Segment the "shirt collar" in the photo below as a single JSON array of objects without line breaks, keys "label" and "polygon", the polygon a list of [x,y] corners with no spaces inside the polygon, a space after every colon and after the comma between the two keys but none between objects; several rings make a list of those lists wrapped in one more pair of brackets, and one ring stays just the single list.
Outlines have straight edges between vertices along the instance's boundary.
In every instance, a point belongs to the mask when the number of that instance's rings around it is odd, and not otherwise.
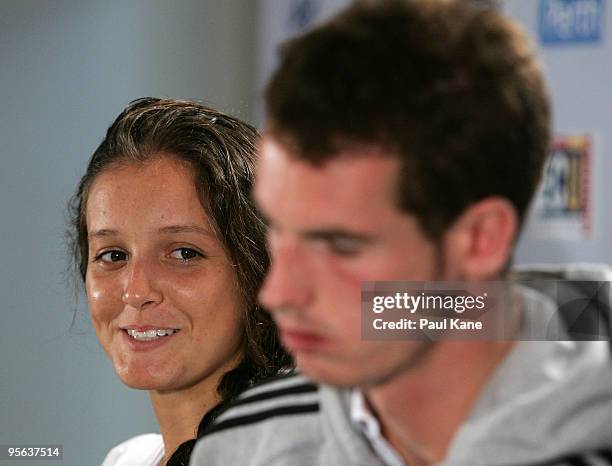
[{"label": "shirt collar", "polygon": [[368,406],[365,398],[362,392],[358,389],[351,390],[350,405],[350,417],[351,421],[366,438],[369,442],[373,450],[386,466],[406,466],[399,455],[382,435],[379,422]]}]

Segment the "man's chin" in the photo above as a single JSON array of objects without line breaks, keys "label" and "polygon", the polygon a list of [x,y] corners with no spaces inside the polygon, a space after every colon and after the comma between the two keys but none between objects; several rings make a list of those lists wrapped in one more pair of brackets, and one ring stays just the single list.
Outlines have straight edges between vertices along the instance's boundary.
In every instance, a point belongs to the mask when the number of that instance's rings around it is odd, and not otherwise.
[{"label": "man's chin", "polygon": [[399,365],[393,366],[378,365],[374,367],[370,364],[354,362],[341,362],[325,357],[321,354],[305,353],[299,353],[294,355],[297,365],[298,370],[303,374],[315,382],[342,388],[357,387],[364,389],[380,387],[393,382],[397,377],[411,371],[404,366]]},{"label": "man's chin", "polygon": [[361,385],[361,381],[359,376],[356,372],[354,367],[348,367],[345,365],[324,360],[320,356],[316,356],[311,354],[297,354],[295,357],[298,369],[302,373],[315,382],[340,387],[352,387],[356,385]]}]

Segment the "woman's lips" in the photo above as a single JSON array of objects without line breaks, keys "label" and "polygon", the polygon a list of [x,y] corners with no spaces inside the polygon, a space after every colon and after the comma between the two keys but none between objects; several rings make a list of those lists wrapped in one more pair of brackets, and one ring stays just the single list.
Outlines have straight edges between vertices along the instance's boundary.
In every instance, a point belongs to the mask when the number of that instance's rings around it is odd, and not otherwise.
[{"label": "woman's lips", "polygon": [[122,337],[130,349],[137,352],[150,351],[161,347],[167,344],[176,338],[180,332],[179,330],[174,331],[174,333],[167,335],[145,340],[137,339],[128,334],[128,330],[136,330],[142,332],[151,331],[157,328],[147,326],[145,327],[134,327],[126,328],[121,330]]},{"label": "woman's lips", "polygon": [[122,330],[134,330],[142,332],[145,331],[157,329],[171,329],[178,330],[178,328],[172,326],[162,325],[150,325],[146,324],[148,325],[121,325],[119,328]]}]

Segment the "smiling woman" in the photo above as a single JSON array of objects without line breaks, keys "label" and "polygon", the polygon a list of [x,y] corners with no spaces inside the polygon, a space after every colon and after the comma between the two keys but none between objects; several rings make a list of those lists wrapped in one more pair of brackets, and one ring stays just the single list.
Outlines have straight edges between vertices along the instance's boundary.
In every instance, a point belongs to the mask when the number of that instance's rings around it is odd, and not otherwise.
[{"label": "smiling woman", "polygon": [[250,384],[290,366],[290,360],[277,341],[275,328],[267,313],[256,305],[256,295],[269,262],[264,246],[264,226],[249,199],[257,132],[244,122],[193,102],[146,98],[135,101],[118,116],[94,154],[71,202],[73,259],[85,284],[94,329],[100,342],[113,363],[120,380],[132,388],[148,390],[162,435],[149,434],[135,437],[112,449],[103,465],[187,465],[194,441],[223,405]]}]

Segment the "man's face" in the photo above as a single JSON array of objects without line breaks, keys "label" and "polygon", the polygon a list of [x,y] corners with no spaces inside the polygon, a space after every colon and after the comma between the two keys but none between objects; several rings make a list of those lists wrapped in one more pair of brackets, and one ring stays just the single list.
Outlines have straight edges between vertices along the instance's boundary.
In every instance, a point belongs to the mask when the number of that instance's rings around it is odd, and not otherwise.
[{"label": "man's face", "polygon": [[442,277],[443,271],[439,270],[440,251],[425,237],[415,218],[400,211],[396,205],[396,191],[399,161],[367,149],[346,152],[318,167],[298,159],[269,135],[262,142],[255,188],[256,201],[269,221],[268,243],[272,258],[272,265],[260,295],[261,302],[270,309],[279,329],[284,344],[296,358],[299,368],[313,379],[337,385],[375,385],[386,381],[410,367],[424,348],[424,343],[400,341],[362,341],[361,336],[361,283],[365,281],[416,280],[430,280]]}]

